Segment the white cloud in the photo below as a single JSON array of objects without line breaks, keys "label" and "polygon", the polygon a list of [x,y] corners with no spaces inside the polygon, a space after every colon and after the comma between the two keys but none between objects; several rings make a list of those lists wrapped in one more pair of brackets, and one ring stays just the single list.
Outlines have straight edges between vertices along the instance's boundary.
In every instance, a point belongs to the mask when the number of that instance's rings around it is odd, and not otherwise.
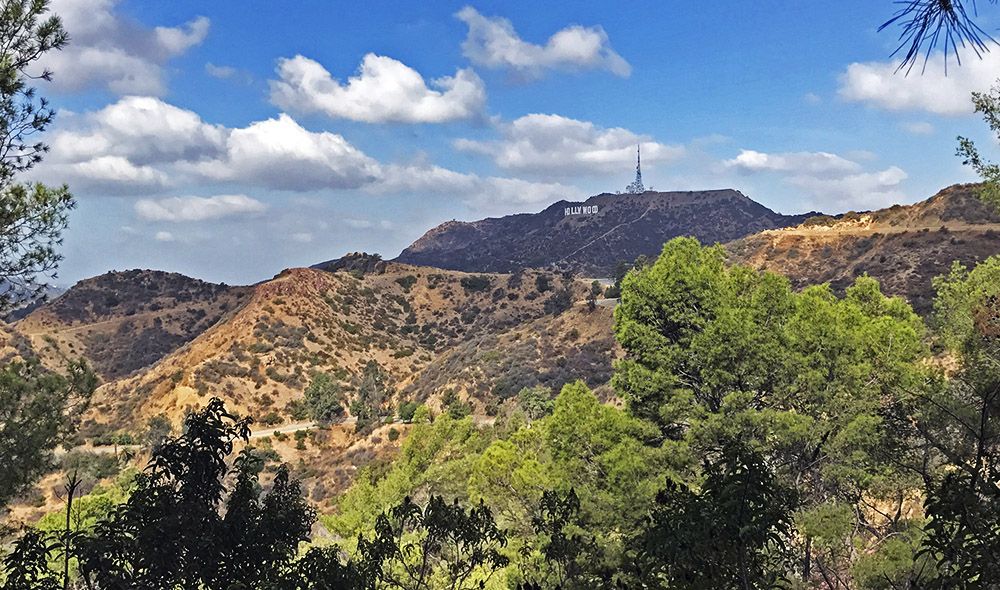
[{"label": "white cloud", "polygon": [[489,68],[504,69],[529,78],[539,78],[545,70],[569,70],[573,71],[597,69],[607,70],[618,76],[628,77],[632,71],[629,63],[611,48],[607,34],[600,26],[586,27],[575,25],[559,30],[550,37],[543,46],[524,41],[517,33],[509,20],[501,17],[485,17],[469,5],[457,12],[455,16],[468,26],[468,34],[462,45],[463,54],[475,64]]},{"label": "white cloud", "polygon": [[930,123],[922,121],[913,121],[911,122],[905,122],[900,124],[901,129],[912,135],[923,136],[932,135],[935,131],[935,127]]},{"label": "white cloud", "polygon": [[812,203],[818,208],[832,207],[836,210],[851,209],[872,209],[884,207],[904,201],[906,197],[901,188],[901,183],[908,178],[908,174],[899,167],[893,166],[880,171],[851,174],[836,178],[819,178],[799,175],[788,178],[789,184],[805,190],[813,197]]},{"label": "white cloud", "polygon": [[832,176],[838,176],[860,170],[861,166],[857,163],[837,155],[825,152],[804,152],[769,154],[751,150],[742,150],[736,158],[726,161],[726,165],[745,173],[751,173],[764,171],[779,172],[793,172],[797,174]]},{"label": "white cloud", "polygon": [[171,232],[165,231],[158,231],[154,236],[154,240],[162,242],[170,242],[175,241],[175,236]]},{"label": "white cloud", "polygon": [[900,62],[851,63],[840,77],[839,95],[845,100],[862,103],[878,108],[891,111],[921,111],[939,115],[954,116],[970,114],[974,111],[971,100],[971,91],[987,91],[995,81],[1000,70],[1000,52],[991,52],[984,55],[982,59],[969,59],[957,68],[953,63],[945,74],[945,58],[940,52],[931,56],[923,73],[917,67],[908,76],[904,71],[896,72]]},{"label": "white cloud", "polygon": [[550,114],[529,114],[499,127],[504,138],[494,141],[477,141],[462,139],[455,141],[455,148],[465,151],[487,155],[502,169],[548,176],[602,175],[627,172],[634,166],[637,145],[641,143],[643,163],[668,162],[684,154],[684,147],[661,144],[623,128],[602,128],[592,123]]},{"label": "white cloud", "polygon": [[42,180],[58,183],[66,182],[77,188],[94,189],[113,194],[141,193],[201,181],[236,183],[280,190],[300,191],[327,188],[356,188],[372,182],[380,175],[379,164],[337,134],[307,131],[287,115],[253,123],[243,128],[232,129],[206,123],[196,113],[173,106],[153,97],[126,97],[96,112],[61,118],[62,127],[53,132],[50,155],[34,173]]},{"label": "white cloud", "polygon": [[264,203],[244,195],[220,195],[209,197],[188,196],[184,197],[173,197],[155,200],[151,199],[143,199],[136,202],[135,207],[136,214],[142,219],[149,221],[188,222],[254,215],[264,212],[267,208]]},{"label": "white cloud", "polygon": [[119,156],[106,155],[96,157],[92,159],[67,165],[62,168],[69,177],[78,179],[96,186],[102,186],[114,193],[127,192],[131,190],[158,189],[166,186],[168,178],[166,174],[149,166],[136,165],[127,159]]},{"label": "white cloud", "polygon": [[476,117],[482,114],[486,99],[485,87],[481,79],[470,69],[459,69],[454,76],[432,80],[429,86],[419,72],[390,57],[367,54],[356,75],[341,85],[320,63],[300,55],[279,61],[277,72],[280,79],[270,81],[272,103],[288,111],[304,113],[321,113],[331,117],[374,123],[400,122],[405,123],[439,123]]},{"label": "white cloud", "polygon": [[126,157],[133,163],[143,164],[184,160],[196,160],[218,156],[225,148],[227,130],[221,126],[206,124],[196,113],[179,108],[152,97],[126,96],[94,113],[69,117],[67,129],[58,130],[51,139],[52,154],[58,159],[82,159],[98,154]]},{"label": "white cloud", "polygon": [[[50,155],[32,174],[38,180],[53,183],[68,182],[75,190],[108,195],[132,195],[146,197],[135,204],[136,215],[152,221],[196,221],[262,212],[263,204],[242,195],[150,199],[149,193],[219,184],[237,187],[302,192],[335,189],[360,189],[370,194],[396,194],[453,197],[480,209],[505,212],[520,206],[579,196],[580,190],[564,184],[462,173],[426,163],[404,165],[382,163],[370,157],[336,133],[307,131],[286,113],[236,129],[206,123],[197,114],[149,97],[125,97],[99,111],[60,117],[61,128],[54,131]],[[637,137],[622,130],[593,130],[597,147],[591,147],[591,156],[575,156],[581,169],[615,159],[601,150],[609,150],[608,136],[628,142],[626,158],[631,158],[631,142]],[[649,141],[651,157],[663,158],[664,148]],[[390,230],[391,224],[379,221],[370,227]]]},{"label": "white cloud", "polygon": [[[776,174],[782,182],[804,191],[807,198],[806,206],[834,212],[841,211],[848,208],[871,209],[893,204],[905,199],[900,186],[908,177],[907,173],[896,165],[882,170],[868,171],[858,162],[838,155],[825,152],[803,152],[771,154],[750,150],[742,150],[736,158],[724,162],[724,167],[745,174]],[[866,153],[855,154],[860,159],[865,159]]]},{"label": "white cloud", "polygon": [[807,103],[811,105],[817,105],[822,103],[823,101],[822,97],[817,94],[812,92],[808,92],[803,96],[803,100]]},{"label": "white cloud", "polygon": [[314,239],[313,234],[308,232],[297,232],[290,235],[292,241],[299,243],[311,243]]},{"label": "white cloud", "polygon": [[171,59],[180,55],[203,41],[209,32],[210,20],[204,17],[198,17],[181,26],[149,28],[118,15],[115,11],[118,0],[53,0],[51,7],[52,13],[59,15],[72,40],[71,48],[64,51],[46,53],[39,62],[41,66],[54,72],[53,85],[57,91],[73,92],[94,88],[105,88],[116,94],[132,94],[163,95],[165,91],[163,66]]},{"label": "white cloud", "polygon": [[197,163],[192,170],[209,179],[246,183],[272,189],[298,191],[321,189],[357,188],[372,182],[379,174],[379,163],[366,155],[339,135],[327,132],[311,132],[302,127],[288,115],[282,114],[276,118],[255,122],[244,128],[231,130],[227,139],[225,156],[217,160]]}]

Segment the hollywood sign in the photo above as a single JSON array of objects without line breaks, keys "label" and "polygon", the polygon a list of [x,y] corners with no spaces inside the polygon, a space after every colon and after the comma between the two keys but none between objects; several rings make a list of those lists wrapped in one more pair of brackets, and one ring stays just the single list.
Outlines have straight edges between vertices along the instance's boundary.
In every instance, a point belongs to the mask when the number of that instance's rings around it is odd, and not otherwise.
[{"label": "hollywood sign", "polygon": [[581,206],[565,207],[565,216],[578,215],[588,215],[597,214],[600,208],[596,205],[591,206]]}]

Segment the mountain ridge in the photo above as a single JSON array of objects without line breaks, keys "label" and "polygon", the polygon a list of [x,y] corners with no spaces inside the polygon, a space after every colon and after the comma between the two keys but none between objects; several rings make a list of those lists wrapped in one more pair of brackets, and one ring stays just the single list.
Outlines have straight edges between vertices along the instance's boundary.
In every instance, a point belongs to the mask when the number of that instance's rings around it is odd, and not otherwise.
[{"label": "mountain ridge", "polygon": [[450,221],[434,227],[400,253],[394,261],[467,272],[510,272],[525,268],[551,268],[592,276],[610,276],[618,262],[630,262],[641,255],[655,256],[667,240],[683,235],[692,235],[705,243],[726,242],[764,230],[795,225],[816,214],[784,215],[777,213],[733,188],[701,191],[646,192],[639,194],[600,193],[580,202],[561,200],[536,213],[523,213],[468,222]]}]

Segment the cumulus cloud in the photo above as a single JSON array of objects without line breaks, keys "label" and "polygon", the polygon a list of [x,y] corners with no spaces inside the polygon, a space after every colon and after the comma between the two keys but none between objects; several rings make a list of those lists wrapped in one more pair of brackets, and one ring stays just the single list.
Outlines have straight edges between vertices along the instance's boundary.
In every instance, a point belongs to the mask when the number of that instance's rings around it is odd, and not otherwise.
[{"label": "cumulus cloud", "polygon": [[[241,194],[206,197],[189,196],[153,199],[149,193],[221,184],[244,190],[251,188],[301,192],[335,189],[360,190],[370,194],[435,195],[453,197],[475,207],[491,211],[508,211],[524,205],[578,196],[580,191],[564,184],[463,173],[427,163],[413,164],[383,163],[369,156],[336,133],[308,131],[286,113],[234,129],[205,122],[197,114],[150,97],[125,97],[97,111],[60,117],[60,127],[52,133],[52,152],[32,173],[37,180],[54,183],[68,182],[74,189],[93,194],[143,196],[135,205],[136,214],[145,220],[173,222],[196,221],[261,213],[265,205]],[[599,164],[605,156],[595,147],[591,156],[578,156],[581,167]],[[619,130],[595,130],[598,145],[605,136],[620,134]],[[650,143],[649,153],[654,159],[664,156],[657,144]],[[631,144],[635,136],[626,133],[619,139]],[[632,158],[630,144],[625,155]]]},{"label": "cumulus cloud", "polygon": [[175,236],[171,232],[165,231],[158,231],[154,236],[154,240],[162,242],[170,242],[175,241]]},{"label": "cumulus cloud", "polygon": [[150,166],[138,165],[123,157],[110,155],[102,155],[84,161],[62,164],[55,164],[50,167],[55,175],[67,179],[73,179],[86,186],[99,187],[112,194],[127,194],[131,192],[149,190],[157,190],[167,186],[168,178],[167,174]]},{"label": "cumulus cloud", "polygon": [[724,162],[724,166],[744,174],[776,174],[784,183],[802,190],[813,207],[834,212],[847,208],[870,209],[884,206],[899,202],[905,198],[900,186],[908,177],[907,173],[895,165],[882,170],[866,171],[861,163],[836,154],[824,152],[801,152],[772,154],[751,150],[742,150],[737,157]]},{"label": "cumulus cloud", "polygon": [[485,87],[481,79],[470,69],[460,69],[452,76],[432,80],[429,85],[417,71],[390,57],[368,54],[364,58],[357,74],[343,84],[336,80],[320,63],[300,55],[279,61],[277,69],[278,79],[270,82],[272,103],[288,111],[302,113],[321,113],[334,118],[341,118],[372,123],[439,123],[476,117],[482,114],[486,99]]},{"label": "cumulus cloud", "polygon": [[67,182],[76,189],[99,191],[105,194],[134,194],[162,190],[177,180],[176,163],[218,158],[224,152],[228,130],[221,126],[207,124],[195,113],[168,104],[156,98],[127,96],[99,110],[83,114],[62,113],[50,139],[51,153],[34,172],[41,180],[56,183]]},{"label": "cumulus cloud", "polygon": [[59,15],[72,39],[72,50],[46,53],[39,62],[41,66],[54,72],[53,86],[57,91],[73,92],[94,88],[104,88],[116,94],[128,94],[163,95],[165,90],[163,66],[171,59],[180,55],[202,42],[208,34],[210,22],[206,17],[198,17],[180,26],[174,27],[159,26],[151,29],[117,14],[115,10],[119,0],[53,0],[51,7],[52,12]]},{"label": "cumulus cloud", "polygon": [[193,167],[198,173],[214,180],[247,182],[267,188],[282,190],[303,191],[327,188],[358,188],[373,181],[379,175],[378,163],[339,135],[328,132],[311,132],[302,127],[288,115],[282,113],[279,117],[253,123],[247,127],[231,130],[226,145],[225,156],[215,161],[201,162]]},{"label": "cumulus cloud", "polygon": [[196,113],[174,106],[152,97],[127,96],[97,111],[83,116],[71,115],[68,119],[67,126],[54,134],[50,143],[54,156],[59,159],[83,159],[96,154],[123,157],[136,164],[145,164],[216,157],[224,151],[227,131],[224,127],[205,123]]},{"label": "cumulus cloud", "polygon": [[607,35],[601,26],[586,27],[575,25],[559,30],[550,37],[543,46],[525,41],[517,33],[509,20],[501,17],[485,17],[469,5],[457,12],[456,17],[468,26],[468,34],[462,45],[463,54],[475,64],[490,68],[507,70],[528,78],[538,78],[547,70],[606,70],[620,77],[628,77],[631,72],[631,65],[612,49]]},{"label": "cumulus cloud", "polygon": [[52,135],[50,156],[37,168],[36,175],[47,182],[67,182],[76,187],[114,194],[135,194],[201,181],[247,184],[277,190],[302,191],[326,188],[356,188],[374,181],[379,175],[379,164],[335,133],[308,131],[285,114],[240,128],[229,128],[204,122],[196,113],[179,108],[152,97],[126,97],[96,112],[67,117]]},{"label": "cumulus cloud", "polygon": [[788,178],[789,184],[801,188],[812,196],[814,205],[819,207],[831,206],[837,209],[871,209],[883,207],[901,202],[906,198],[901,189],[901,183],[908,178],[908,174],[896,165],[880,171],[855,173],[833,178],[819,178],[806,175],[795,175]]},{"label": "cumulus cloud", "polygon": [[946,74],[944,68],[944,56],[939,53],[930,57],[925,72],[914,72],[909,75],[897,71],[899,61],[887,62],[851,63],[840,77],[839,97],[849,101],[863,103],[879,109],[894,111],[921,111],[943,116],[959,116],[974,113],[970,95],[974,91],[986,91],[995,82],[1000,65],[1000,52],[991,52],[984,55],[982,59],[971,59],[963,62],[961,67],[950,67]]},{"label": "cumulus cloud", "polygon": [[661,144],[623,128],[602,128],[592,123],[551,114],[530,114],[500,126],[502,139],[490,141],[458,140],[454,143],[457,149],[489,156],[502,169],[548,176],[573,175],[602,175],[626,172],[634,165],[637,145],[641,145],[643,163],[653,163],[673,160],[684,154],[684,147]]},{"label": "cumulus cloud", "polygon": [[155,200],[151,199],[143,199],[136,202],[135,207],[136,214],[142,219],[149,221],[192,222],[255,215],[266,211],[266,204],[245,195],[219,195],[210,197],[187,196],[183,197],[173,197]]}]

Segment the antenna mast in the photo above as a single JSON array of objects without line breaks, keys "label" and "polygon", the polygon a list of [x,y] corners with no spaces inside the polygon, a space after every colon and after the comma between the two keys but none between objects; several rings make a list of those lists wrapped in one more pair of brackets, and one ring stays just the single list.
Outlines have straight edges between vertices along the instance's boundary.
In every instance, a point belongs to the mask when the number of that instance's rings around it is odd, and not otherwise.
[{"label": "antenna mast", "polygon": [[637,158],[636,173],[634,181],[626,187],[626,192],[630,194],[641,194],[645,192],[645,188],[642,181],[641,168],[641,145],[637,145]]}]

